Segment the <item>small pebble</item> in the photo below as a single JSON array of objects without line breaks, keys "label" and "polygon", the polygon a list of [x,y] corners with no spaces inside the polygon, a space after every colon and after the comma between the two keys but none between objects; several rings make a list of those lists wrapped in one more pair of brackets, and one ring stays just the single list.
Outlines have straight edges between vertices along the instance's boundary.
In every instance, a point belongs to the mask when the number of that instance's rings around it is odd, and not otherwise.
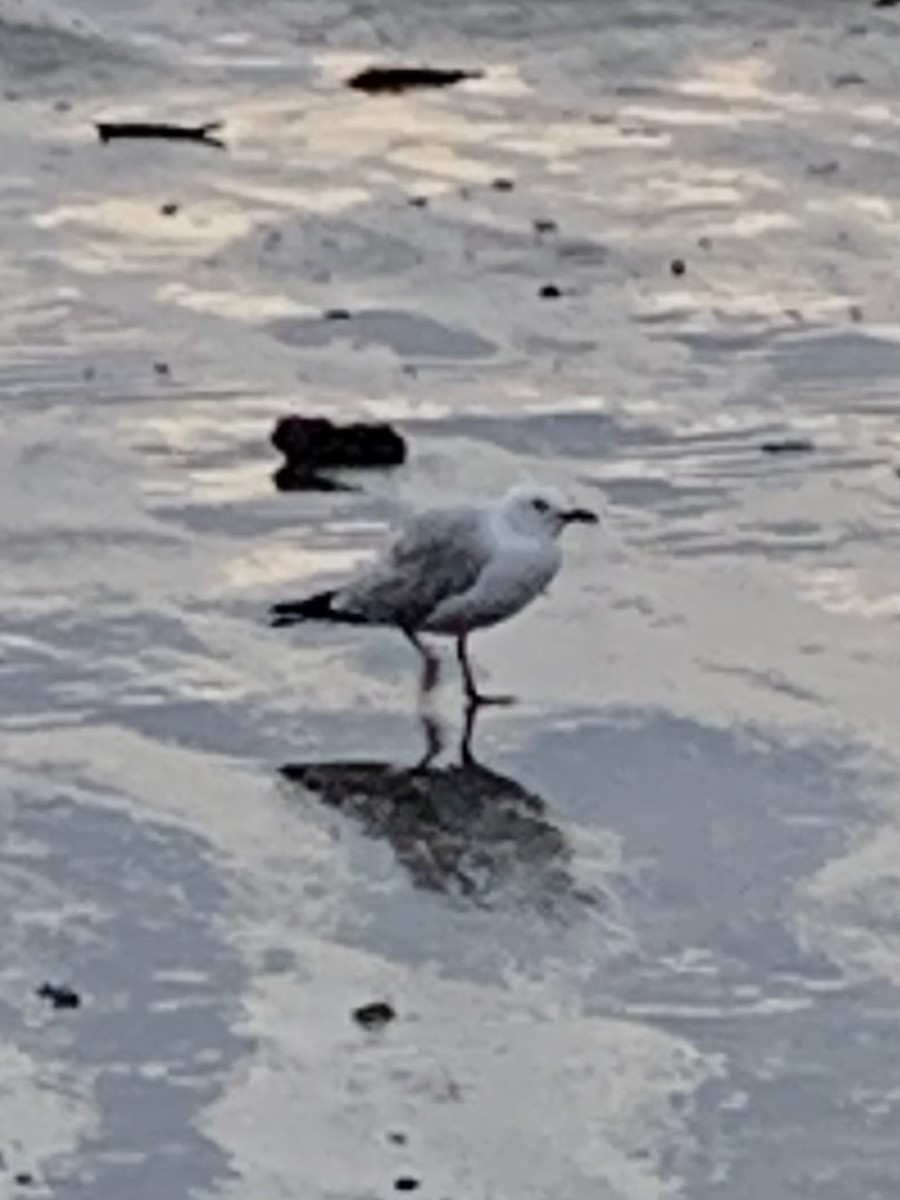
[{"label": "small pebble", "polygon": [[408,1140],[407,1135],[401,1131],[391,1131],[388,1135],[388,1141],[393,1144],[398,1145],[406,1145]]},{"label": "small pebble", "polygon": [[410,1176],[401,1176],[396,1179],[394,1185],[395,1190],[405,1192],[409,1192],[418,1189],[420,1185],[420,1181],[414,1177]]},{"label": "small pebble", "polygon": [[670,265],[670,269],[672,274],[677,277],[683,276],[686,271],[686,265],[683,259],[673,259]]},{"label": "small pebble", "polygon": [[79,1007],[81,1002],[80,996],[74,989],[67,985],[57,985],[45,982],[38,988],[36,993],[38,997],[49,1000],[54,1009],[74,1009]]},{"label": "small pebble", "polygon": [[540,218],[533,221],[533,227],[536,233],[541,234],[546,234],[556,232],[558,228],[557,223],[550,219],[544,219]]},{"label": "small pebble", "polygon": [[560,288],[554,284],[544,284],[539,291],[539,297],[546,299],[553,299],[560,298],[563,294]]},{"label": "small pebble", "polygon": [[167,202],[162,204],[159,211],[162,216],[173,216],[177,214],[179,210],[179,204],[175,202]]},{"label": "small pebble", "polygon": [[353,1012],[353,1019],[364,1028],[368,1030],[379,1030],[387,1026],[396,1016],[395,1009],[388,1003],[381,1000],[357,1007]]},{"label": "small pebble", "polygon": [[428,201],[427,197],[421,196],[414,196],[409,198],[408,202],[411,207],[424,208],[428,206]]},{"label": "small pebble", "polygon": [[161,377],[166,377],[171,374],[169,364],[163,361],[158,361],[153,364],[154,373]]},{"label": "small pebble", "polygon": [[30,1172],[18,1172],[13,1177],[16,1184],[20,1186],[30,1186],[35,1182],[34,1177]]},{"label": "small pebble", "polygon": [[514,189],[514,181],[511,179],[503,177],[498,177],[492,181],[491,186],[495,191],[510,192]]},{"label": "small pebble", "polygon": [[326,310],[323,314],[323,319],[331,321],[341,321],[350,320],[350,314],[349,310],[338,308]]}]

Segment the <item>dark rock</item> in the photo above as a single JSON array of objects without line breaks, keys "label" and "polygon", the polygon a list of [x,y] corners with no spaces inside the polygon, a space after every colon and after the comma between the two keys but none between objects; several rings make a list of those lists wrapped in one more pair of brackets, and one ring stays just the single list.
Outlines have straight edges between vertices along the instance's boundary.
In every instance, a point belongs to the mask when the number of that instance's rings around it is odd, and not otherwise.
[{"label": "dark rock", "polygon": [[409,198],[408,202],[411,207],[424,208],[428,206],[428,198],[421,196],[415,196]]},{"label": "dark rock", "polygon": [[825,177],[835,173],[839,170],[839,163],[835,160],[828,160],[821,163],[810,164],[807,169],[808,174],[815,176]]},{"label": "dark rock", "polygon": [[416,88],[445,88],[466,80],[480,78],[483,72],[457,69],[444,69],[424,67],[382,67],[374,66],[365,69],[347,80],[347,86],[370,94],[385,93],[397,93]]},{"label": "dark rock", "polygon": [[539,290],[539,296],[544,299],[553,299],[560,298],[563,294],[562,290],[555,284],[544,284]]},{"label": "dark rock", "polygon": [[900,1],[900,0],[874,0],[873,7],[877,9],[880,8],[887,8],[896,6]]},{"label": "dark rock", "polygon": [[351,315],[348,310],[340,308],[326,310],[323,314],[323,319],[331,321],[338,321],[349,320]]},{"label": "dark rock", "polygon": [[768,454],[783,454],[806,453],[812,452],[815,448],[812,440],[804,437],[787,438],[766,440],[760,446],[761,451]]},{"label": "dark rock", "polygon": [[533,227],[536,233],[542,235],[556,232],[558,228],[557,223],[550,219],[539,218],[533,221]]},{"label": "dark rock", "polygon": [[683,276],[686,271],[686,265],[683,259],[673,259],[670,265],[670,269],[672,274],[677,277]]},{"label": "dark rock", "polygon": [[153,369],[157,376],[164,377],[168,377],[171,373],[169,364],[163,361],[158,361],[153,364]]},{"label": "dark rock", "polygon": [[496,191],[505,192],[509,192],[513,191],[515,185],[513,180],[505,177],[499,177],[492,180],[491,187]]},{"label": "dark rock", "polygon": [[397,466],[406,460],[406,444],[401,435],[388,424],[352,424],[339,427],[326,418],[292,415],[279,420],[272,435],[272,443],[285,457],[289,465],[302,468],[311,473],[317,469],[341,467],[352,468]]},{"label": "dark rock", "polygon": [[35,1180],[34,1176],[29,1172],[23,1171],[15,1174],[13,1178],[14,1179],[14,1183],[20,1186],[29,1186],[34,1184]]},{"label": "dark rock", "polygon": [[382,1001],[375,1001],[359,1007],[353,1011],[353,1019],[364,1028],[370,1031],[377,1031],[386,1027],[396,1016],[395,1010],[389,1003]]},{"label": "dark rock", "polygon": [[161,215],[168,216],[173,216],[177,214],[179,210],[179,204],[175,202],[167,202],[162,204],[159,211]]},{"label": "dark rock", "polygon": [[80,1007],[81,999],[78,993],[68,985],[58,985],[45,982],[38,988],[36,993],[38,997],[48,1000],[54,1009],[74,1009]]},{"label": "dark rock", "polygon": [[407,1135],[401,1131],[391,1131],[388,1135],[388,1140],[391,1144],[398,1145],[406,1145],[408,1140]]},{"label": "dark rock", "polygon": [[713,243],[711,238],[705,235],[699,238],[697,244],[699,248],[705,251],[709,251],[713,248]]},{"label": "dark rock", "polygon": [[401,1176],[396,1179],[394,1185],[395,1190],[405,1192],[410,1192],[420,1188],[420,1181],[414,1177],[410,1176]]}]

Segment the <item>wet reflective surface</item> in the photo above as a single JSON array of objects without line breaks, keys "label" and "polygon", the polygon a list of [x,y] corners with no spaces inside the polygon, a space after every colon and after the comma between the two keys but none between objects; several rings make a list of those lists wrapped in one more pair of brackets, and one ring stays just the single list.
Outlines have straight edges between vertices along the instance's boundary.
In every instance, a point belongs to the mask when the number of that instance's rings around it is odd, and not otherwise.
[{"label": "wet reflective surface", "polygon": [[[0,643],[0,892],[8,937],[0,968],[0,1194],[115,1200],[262,1196],[370,1200],[413,1176],[423,1197],[892,1198],[898,1193],[900,911],[898,427],[896,15],[843,3],[411,4],[222,3],[197,11],[165,0],[82,2],[2,15],[2,100],[0,518],[4,557]],[[495,492],[525,475],[558,485],[605,514],[601,530],[575,532],[552,596],[509,626],[473,640],[480,676],[521,703],[480,713],[468,739],[451,662],[431,728],[415,714],[415,656],[390,632],[268,629],[270,601],[335,581],[380,542],[385,523],[409,505]],[[412,451],[403,469],[353,479],[354,491],[278,493],[268,434],[287,410],[398,421]],[[368,62],[398,59],[485,69],[484,77],[444,92],[367,98],[340,85]],[[91,123],[106,117],[223,122],[227,149],[97,141]],[[377,1034],[355,1025],[354,1008],[388,999],[398,1018]],[[81,1006],[55,1011],[35,993],[44,981],[74,986]],[[763,453],[781,438],[812,443],[804,453]]]}]

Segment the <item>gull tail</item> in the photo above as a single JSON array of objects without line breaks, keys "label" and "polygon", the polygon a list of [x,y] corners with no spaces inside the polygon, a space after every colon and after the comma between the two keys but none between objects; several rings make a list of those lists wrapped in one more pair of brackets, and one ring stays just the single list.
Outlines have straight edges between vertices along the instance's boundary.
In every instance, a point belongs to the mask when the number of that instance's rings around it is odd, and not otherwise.
[{"label": "gull tail", "polygon": [[333,590],[320,593],[303,600],[278,603],[272,606],[270,610],[272,627],[289,626],[310,621],[321,621],[345,624],[366,624],[365,620],[358,615],[335,608],[334,602],[337,592]]}]

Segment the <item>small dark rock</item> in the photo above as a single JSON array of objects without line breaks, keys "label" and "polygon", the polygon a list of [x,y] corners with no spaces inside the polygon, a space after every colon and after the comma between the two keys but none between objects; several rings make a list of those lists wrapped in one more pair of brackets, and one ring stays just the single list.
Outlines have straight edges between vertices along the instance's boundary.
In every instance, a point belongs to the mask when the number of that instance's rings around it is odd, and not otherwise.
[{"label": "small dark rock", "polygon": [[409,1192],[416,1190],[420,1187],[420,1181],[414,1177],[410,1176],[402,1176],[395,1179],[394,1187],[396,1191]]},{"label": "small dark rock", "polygon": [[166,377],[170,376],[171,372],[169,364],[163,361],[158,361],[153,364],[153,368],[156,375],[160,377]]},{"label": "small dark rock", "polygon": [[179,210],[179,204],[175,202],[165,202],[160,207],[160,214],[164,216],[173,216],[177,214]]},{"label": "small dark rock", "polygon": [[72,105],[70,101],[63,99],[54,102],[54,111],[61,113],[71,111]]},{"label": "small dark rock", "polygon": [[423,196],[415,196],[409,198],[408,202],[410,206],[418,208],[424,208],[428,206],[428,198]]},{"label": "small dark rock", "polygon": [[20,1186],[29,1186],[34,1184],[35,1179],[32,1173],[24,1171],[15,1174],[13,1178],[14,1179],[14,1183]]},{"label": "small dark rock", "polygon": [[45,982],[38,988],[36,993],[38,997],[48,1000],[54,1009],[74,1009],[80,1007],[81,999],[78,993],[68,985],[57,985]]},{"label": "small dark rock", "polygon": [[767,440],[760,444],[760,450],[765,453],[774,455],[779,454],[810,453],[815,449],[812,439],[800,437]]},{"label": "small dark rock", "polygon": [[880,8],[887,8],[896,6],[900,1],[900,0],[874,0],[873,7],[877,9]]},{"label": "small dark rock", "polygon": [[351,315],[348,310],[340,308],[326,310],[323,314],[323,319],[331,321],[342,321],[349,320]]},{"label": "small dark rock", "polygon": [[807,169],[809,175],[823,177],[836,173],[839,169],[839,163],[835,160],[829,160],[819,163],[810,164]]},{"label": "small dark rock", "polygon": [[704,235],[699,238],[697,244],[699,248],[705,251],[710,251],[713,246],[713,240],[708,236]]},{"label": "small dark rock", "polygon": [[388,1135],[388,1141],[395,1145],[406,1145],[408,1140],[407,1135],[401,1131],[391,1131]]},{"label": "small dark rock", "polygon": [[563,294],[562,290],[555,284],[544,284],[539,290],[539,296],[544,299],[553,299],[560,298]]},{"label": "small dark rock", "polygon": [[683,259],[673,259],[670,265],[670,269],[672,274],[677,277],[683,276],[686,271],[686,265]]},{"label": "small dark rock", "polygon": [[864,311],[861,305],[857,304],[851,304],[848,311],[850,318],[853,323],[860,323],[863,319],[864,315]]},{"label": "small dark rock", "polygon": [[505,177],[499,177],[492,180],[491,187],[496,191],[505,192],[509,192],[513,191],[515,185],[513,180]]},{"label": "small dark rock", "polygon": [[533,221],[533,227],[536,233],[540,235],[553,233],[557,231],[558,227],[556,222],[550,219],[539,218]]},{"label": "small dark rock", "polygon": [[480,78],[482,73],[478,71],[421,67],[383,67],[373,66],[363,70],[346,81],[348,87],[371,94],[386,93],[397,93],[416,88],[445,88],[469,79]]},{"label": "small dark rock", "polygon": [[321,468],[346,467],[350,468],[395,466],[404,463],[406,456],[406,444],[401,435],[388,424],[354,424],[343,426],[336,425],[326,418],[292,415],[279,420],[272,435],[272,443],[285,457],[289,465],[304,468],[309,473]]},{"label": "small dark rock", "polygon": [[353,1012],[353,1019],[364,1028],[371,1031],[376,1031],[385,1028],[396,1016],[395,1010],[389,1003],[382,1001],[376,1001],[356,1008]]}]

